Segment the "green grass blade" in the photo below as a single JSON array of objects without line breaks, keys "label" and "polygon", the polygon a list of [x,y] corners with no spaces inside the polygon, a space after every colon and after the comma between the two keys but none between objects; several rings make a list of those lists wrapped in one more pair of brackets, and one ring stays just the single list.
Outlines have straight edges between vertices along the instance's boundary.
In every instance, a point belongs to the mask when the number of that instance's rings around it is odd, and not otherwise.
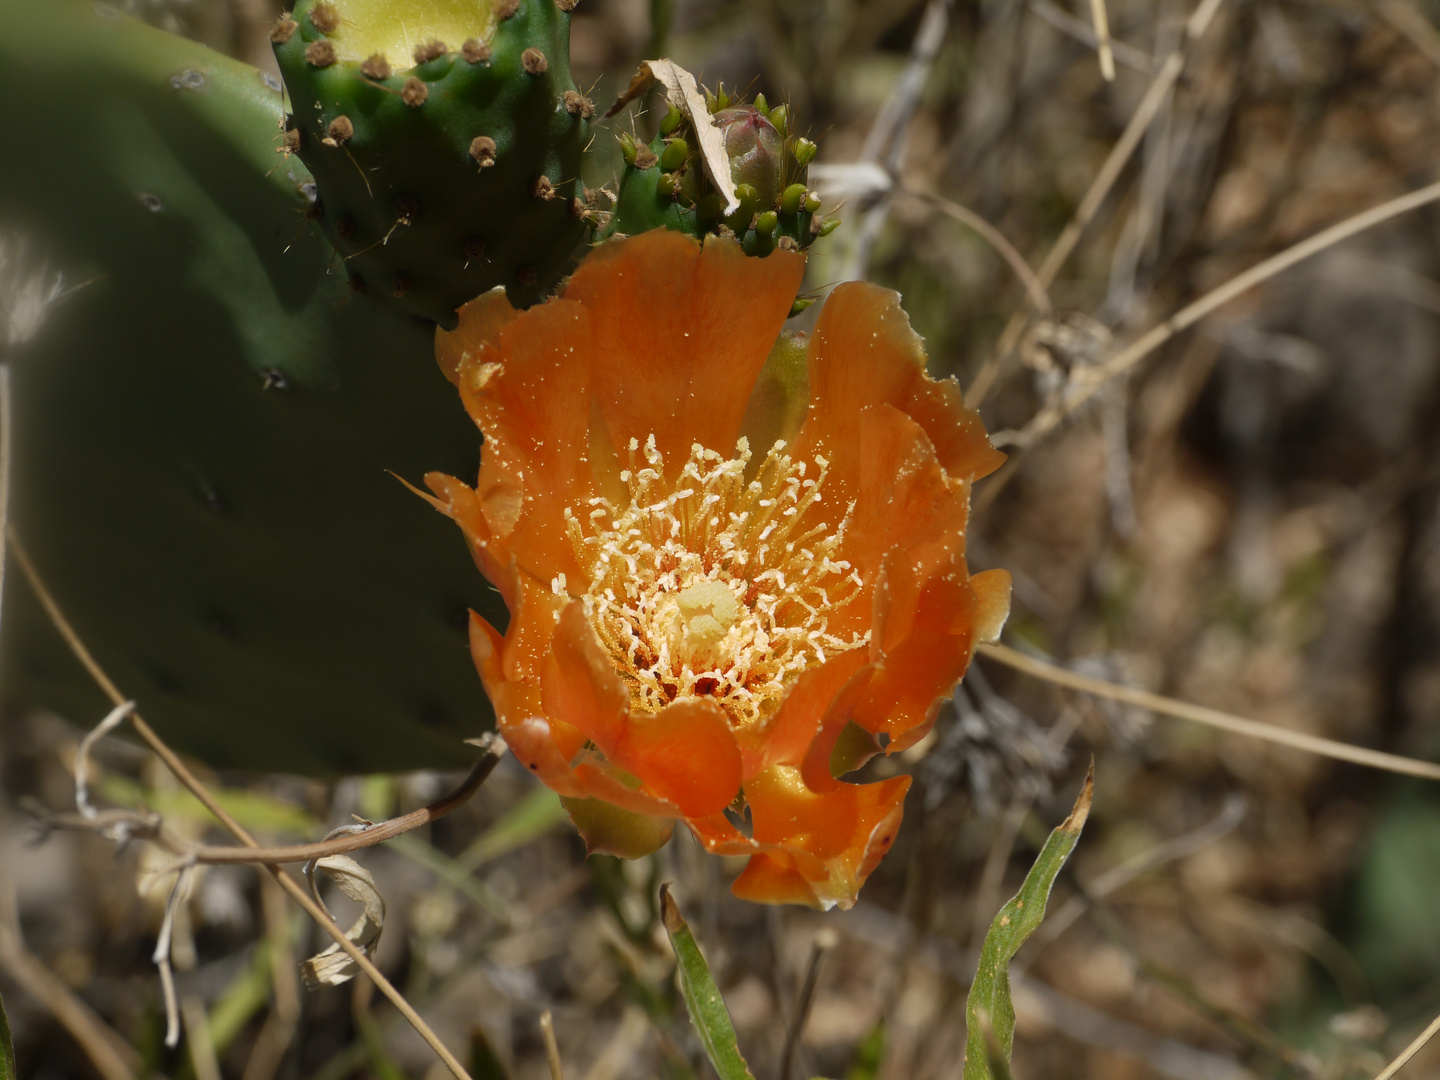
[{"label": "green grass blade", "polygon": [[668,890],[668,885],[662,885],[660,891],[661,916],[677,959],[682,993],[694,1025],[699,1033],[710,1061],[721,1080],[755,1080],[739,1049],[733,1025],[714,979],[693,935]]},{"label": "green grass blade", "polygon": [[12,1040],[2,1000],[0,1000],[0,1080],[16,1080],[17,1070]]},{"label": "green grass blade", "polygon": [[[963,1080],[999,1080],[1008,1074],[1008,1063],[1013,1047],[1015,1016],[1010,992],[1009,965],[1023,943],[1040,926],[1053,883],[1075,847],[1089,812],[1093,793],[1093,763],[1071,815],[1051,833],[1016,896],[1006,903],[991,925],[983,943],[977,972],[967,1000],[967,1040]],[[995,1060],[1006,1063],[1005,1074],[991,1070],[992,1041],[999,1052]]]},{"label": "green grass blade", "polygon": [[488,862],[535,840],[550,830],[566,822],[568,817],[557,795],[548,788],[538,786],[513,806],[483,834],[476,838],[455,860],[470,873]]}]

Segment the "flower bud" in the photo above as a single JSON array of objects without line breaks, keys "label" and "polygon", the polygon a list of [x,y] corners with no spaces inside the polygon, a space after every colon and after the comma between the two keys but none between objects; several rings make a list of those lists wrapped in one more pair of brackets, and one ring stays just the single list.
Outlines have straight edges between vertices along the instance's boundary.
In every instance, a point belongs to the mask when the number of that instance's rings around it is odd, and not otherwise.
[{"label": "flower bud", "polygon": [[785,156],[784,138],[766,116],[752,105],[739,108],[725,109],[715,114],[715,119],[723,135],[726,150],[731,162],[732,177],[737,184],[748,184],[754,188],[760,205],[773,206],[778,199]]}]

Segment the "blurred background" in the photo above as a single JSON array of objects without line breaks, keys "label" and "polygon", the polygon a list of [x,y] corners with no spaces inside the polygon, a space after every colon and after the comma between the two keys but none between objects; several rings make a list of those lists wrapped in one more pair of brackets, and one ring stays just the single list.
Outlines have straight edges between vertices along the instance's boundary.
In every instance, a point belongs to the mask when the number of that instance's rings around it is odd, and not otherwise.
[{"label": "blurred background", "polygon": [[[899,290],[938,375],[956,375],[1016,464],[977,488],[971,566],[1008,568],[1016,581],[1007,639],[1093,675],[1306,732],[1426,759],[1440,754],[1440,226],[1432,205],[1333,247],[1222,307],[1038,437],[1027,425],[1115,349],[1251,266],[1343,218],[1434,181],[1440,136],[1440,6],[1421,0],[1218,0],[1198,32],[1185,2],[1109,0],[1116,78],[1102,77],[1088,4],[1045,0],[583,0],[573,19],[575,79],[604,108],[641,59],[668,54],[712,85],[763,93],[820,143],[818,179],[846,222],[811,258],[809,288],[863,276]],[[467,807],[408,841],[364,853],[390,911],[377,960],[452,1046],[467,1046],[477,1076],[549,1076],[537,1017],[553,1009],[567,1075],[589,1080],[710,1075],[673,986],[673,960],[656,921],[655,888],[671,879],[726,995],[744,1049],[762,1080],[818,1075],[890,1080],[958,1077],[966,992],[981,934],[1072,802],[1091,754],[1097,759],[1095,810],[1042,929],[1016,962],[1019,1080],[1370,1078],[1440,1009],[1440,789],[1055,690],[980,659],[925,747],[887,765],[916,775],[899,841],[848,913],[746,906],[728,895],[732,867],[681,836],[649,861],[594,860],[523,771],[508,761]],[[43,833],[26,807],[66,808],[78,738],[98,718],[9,709],[0,725],[0,982],[26,1080],[96,1074],[44,1001],[45,986],[69,988],[124,1039],[134,1075],[319,1078],[441,1076],[430,1052],[365,983],[305,992],[291,973],[320,937],[247,869],[213,868],[199,878],[177,927],[176,956],[187,1026],[210,1031],[213,1055],[166,1050],[152,952],[166,889],[136,890],[156,857],[88,835]],[[456,778],[427,773],[326,782],[249,774],[214,775],[261,833],[296,841],[362,814],[374,820],[437,798]],[[941,202],[967,207],[1039,268],[1152,85],[1177,53],[1185,67],[1037,313],[1006,260]],[[274,72],[271,0],[129,0],[129,13]],[[153,805],[198,838],[209,826],[148,753],[111,739],[96,754],[99,795],[115,803]],[[783,1065],[786,1037],[820,932],[834,931],[792,1065]],[[599,127],[587,182],[600,186],[619,168],[614,134],[654,120],[624,114]],[[1003,364],[992,362],[1015,314],[1029,316]],[[1440,1075],[1438,1048],[1404,1075]]]}]

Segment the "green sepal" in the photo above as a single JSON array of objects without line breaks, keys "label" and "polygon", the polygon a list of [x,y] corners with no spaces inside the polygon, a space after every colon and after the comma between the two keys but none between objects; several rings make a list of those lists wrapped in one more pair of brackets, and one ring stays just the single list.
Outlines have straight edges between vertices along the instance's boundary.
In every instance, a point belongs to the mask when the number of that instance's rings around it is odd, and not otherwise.
[{"label": "green sepal", "polygon": [[598,799],[562,797],[560,801],[567,811],[586,845],[588,854],[606,854],[628,859],[642,858],[653,853],[670,840],[675,821],[631,812]]}]

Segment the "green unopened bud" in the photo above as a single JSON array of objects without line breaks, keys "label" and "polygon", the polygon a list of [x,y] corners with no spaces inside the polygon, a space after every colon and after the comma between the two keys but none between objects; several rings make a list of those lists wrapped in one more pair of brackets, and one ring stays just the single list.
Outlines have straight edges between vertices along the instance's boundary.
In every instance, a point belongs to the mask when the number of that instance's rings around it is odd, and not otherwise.
[{"label": "green unopened bud", "polygon": [[663,173],[657,182],[657,191],[660,196],[667,198],[673,198],[678,184],[677,176],[673,173]]},{"label": "green unopened bud", "polygon": [[802,137],[795,142],[793,149],[793,155],[797,164],[802,167],[808,166],[815,157],[818,151],[818,146],[813,141]]},{"label": "green unopened bud", "polygon": [[684,119],[684,115],[678,107],[672,105],[669,111],[660,124],[659,130],[662,135],[668,136],[674,133]]},{"label": "green unopened bud", "polygon": [[634,166],[636,159],[636,144],[634,139],[627,133],[621,133],[618,137],[623,158],[627,165]]},{"label": "green unopened bud", "polygon": [[821,197],[815,192],[811,191],[806,194],[803,204],[805,210],[809,213],[813,214],[819,211],[822,205]]},{"label": "green unopened bud", "polygon": [[738,184],[747,184],[755,190],[757,204],[773,206],[778,196],[784,165],[784,139],[769,120],[754,107],[747,106],[720,111],[715,116],[716,125],[720,128],[731,165],[732,178]]},{"label": "green unopened bud", "polygon": [[761,236],[768,237],[772,235],[778,226],[778,215],[775,211],[771,210],[759,214],[756,218],[754,226],[756,232]]},{"label": "green unopened bud", "polygon": [[719,101],[717,95],[706,87],[705,92],[705,97],[707,109],[712,115],[720,109]]},{"label": "green unopened bud", "polygon": [[780,202],[781,209],[785,214],[793,216],[798,213],[809,192],[803,184],[793,184],[786,188],[781,197]]},{"label": "green unopened bud", "polygon": [[791,317],[800,314],[811,306],[816,302],[815,298],[799,298],[793,303],[790,313]]},{"label": "green unopened bud", "polygon": [[760,113],[768,118],[771,110],[763,93],[755,95],[754,106]]},{"label": "green unopened bud", "polygon": [[783,137],[788,134],[788,105],[781,105],[771,109],[769,115],[769,119]]},{"label": "green unopened bud", "polygon": [[818,231],[818,236],[823,237],[827,237],[833,233],[841,224],[841,219],[837,218],[831,218],[823,221]]},{"label": "green unopened bud", "polygon": [[671,172],[682,167],[690,155],[690,149],[685,139],[678,137],[674,137],[667,142],[660,156],[660,164],[663,171]]}]

